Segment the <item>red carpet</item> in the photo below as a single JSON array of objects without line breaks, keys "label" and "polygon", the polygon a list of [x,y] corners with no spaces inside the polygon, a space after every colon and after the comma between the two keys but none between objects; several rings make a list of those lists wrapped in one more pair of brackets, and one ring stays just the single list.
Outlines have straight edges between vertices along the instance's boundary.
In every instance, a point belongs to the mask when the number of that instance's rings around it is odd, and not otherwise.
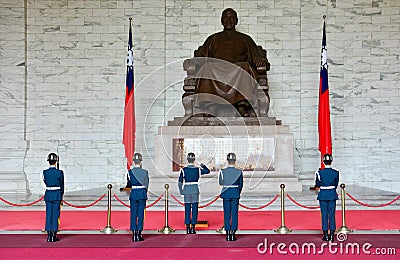
[{"label": "red carpet", "polygon": [[80,259],[90,260],[109,259],[165,259],[175,260],[180,259],[202,260],[209,259],[229,260],[238,259],[283,259],[287,260],[294,259],[302,259],[307,260],[311,259],[322,260],[320,259],[328,260],[347,259],[351,260],[355,259],[366,260],[372,259],[397,260],[400,253],[400,249],[396,251],[396,255],[367,255],[361,252],[360,255],[332,254],[326,251],[317,255],[295,255],[291,254],[283,255],[274,253],[272,256],[259,254],[254,248],[240,248],[236,249],[226,248],[161,248],[157,249],[151,248],[44,248],[20,248],[16,249],[12,248],[5,248],[0,251],[0,259],[15,260],[55,259],[59,260]]},{"label": "red carpet", "polygon": [[[318,234],[288,234],[284,235],[278,234],[237,234],[238,241],[234,242],[229,242],[225,240],[225,235],[221,234],[199,234],[195,235],[177,234],[143,234],[145,240],[139,243],[133,243],[130,234],[116,234],[110,235],[100,234],[59,234],[60,241],[53,243],[46,242],[47,234],[42,234],[38,235],[34,234],[0,234],[0,248],[26,248],[30,247],[37,248],[52,248],[56,247],[61,248],[65,247],[76,248],[100,248],[109,247],[122,248],[126,247],[149,248],[230,248],[257,248],[258,243],[265,243],[267,246],[272,244],[276,246],[280,243],[284,243],[288,245],[294,242],[300,245],[307,243],[313,243],[317,248],[321,248],[321,243],[326,243],[321,240],[322,235]],[[357,243],[360,245],[370,243],[373,248],[400,248],[400,234],[388,234],[384,235],[380,234],[347,234],[347,240],[342,244],[353,243]],[[336,246],[343,243],[336,241]]]},{"label": "red carpet", "polygon": [[[375,259],[381,254],[387,259],[399,259],[395,257],[400,253],[400,235],[348,235],[346,242],[336,242],[330,246],[322,243],[320,235],[298,235],[290,234],[284,235],[238,234],[237,242],[228,242],[224,240],[224,235],[185,235],[179,234],[161,235],[144,235],[145,240],[139,243],[131,243],[131,236],[127,234],[100,235],[60,235],[60,241],[55,243],[46,243],[46,235],[0,235],[0,259],[87,259],[203,259],[252,259],[273,257],[275,259],[315,259],[323,256],[323,259]],[[278,245],[282,245],[278,250]]]},{"label": "red carpet", "polygon": [[[20,248],[16,249],[12,248],[3,248],[0,252],[0,259],[15,260],[19,260],[54,259],[59,260],[82,259],[88,260],[115,259],[121,259],[125,260],[132,259],[174,259],[172,260],[181,259],[201,260],[210,259],[232,260],[235,259],[255,259],[260,256],[254,248],[244,248],[239,250],[215,248],[204,248],[196,250],[192,248],[165,248],[161,249],[147,248],[67,248],[48,248],[44,249],[36,248]],[[274,259],[291,259],[284,256],[280,258],[274,255]],[[310,257],[304,257],[304,259],[310,259]],[[265,259],[265,255],[261,257]]]},{"label": "red carpet", "polygon": [[[350,210],[346,212],[346,225],[350,228],[357,230],[400,230],[400,210]],[[107,223],[107,211],[67,211],[63,210],[61,214],[61,219],[60,230],[99,230],[105,227]],[[0,230],[39,230],[43,229],[45,221],[45,211],[0,211]],[[239,211],[239,230],[273,230],[281,226],[279,211]],[[320,230],[320,214],[318,210],[305,210],[301,211],[286,211],[285,223],[287,227],[296,230]],[[209,226],[207,229],[215,230],[223,225],[223,213],[220,211],[199,211],[199,220],[205,220],[209,221]],[[145,230],[155,230],[164,227],[164,212],[158,211],[147,211],[145,221]],[[119,230],[129,230],[129,211],[112,211],[111,226]],[[184,211],[173,211],[169,213],[169,226],[178,230],[183,230]],[[337,226],[341,227],[341,212],[337,211],[336,217],[337,221]]]}]

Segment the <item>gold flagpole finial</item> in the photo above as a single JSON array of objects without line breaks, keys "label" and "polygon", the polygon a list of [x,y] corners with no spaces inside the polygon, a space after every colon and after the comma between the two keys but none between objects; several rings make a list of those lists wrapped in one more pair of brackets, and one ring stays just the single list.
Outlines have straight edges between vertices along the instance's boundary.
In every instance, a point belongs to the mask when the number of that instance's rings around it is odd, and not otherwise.
[{"label": "gold flagpole finial", "polygon": [[323,15],[323,19],[325,20],[326,19],[326,15]]}]

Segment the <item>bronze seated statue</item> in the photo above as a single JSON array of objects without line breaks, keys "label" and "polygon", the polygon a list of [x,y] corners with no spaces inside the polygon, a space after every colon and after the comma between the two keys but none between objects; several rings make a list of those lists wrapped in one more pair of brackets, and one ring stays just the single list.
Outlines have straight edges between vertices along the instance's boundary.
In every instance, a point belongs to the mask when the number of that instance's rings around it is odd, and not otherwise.
[{"label": "bronze seated statue", "polygon": [[184,69],[187,73],[187,77],[184,82],[184,93],[182,97],[182,101],[185,111],[185,117],[196,116],[240,116],[244,117],[267,116],[269,107],[269,102],[267,72],[271,68],[267,58],[266,51],[261,46],[257,46],[250,36],[236,31],[235,27],[238,21],[236,12],[232,9],[228,8],[223,11],[221,20],[224,30],[209,36],[203,45],[198,48],[194,53],[194,58],[185,60],[183,65]]}]

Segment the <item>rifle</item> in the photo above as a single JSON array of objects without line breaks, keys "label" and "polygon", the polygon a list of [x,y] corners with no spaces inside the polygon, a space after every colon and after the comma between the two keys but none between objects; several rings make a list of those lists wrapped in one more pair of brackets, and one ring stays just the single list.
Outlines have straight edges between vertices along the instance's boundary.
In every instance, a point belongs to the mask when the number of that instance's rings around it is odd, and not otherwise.
[{"label": "rifle", "polygon": [[[60,158],[58,150],[58,144],[57,147],[57,156],[58,154],[57,158],[56,169],[60,170],[59,169],[59,158]],[[61,213],[62,206],[63,204],[62,199],[60,202],[60,213]],[[58,225],[60,225],[60,215],[58,217]]]}]

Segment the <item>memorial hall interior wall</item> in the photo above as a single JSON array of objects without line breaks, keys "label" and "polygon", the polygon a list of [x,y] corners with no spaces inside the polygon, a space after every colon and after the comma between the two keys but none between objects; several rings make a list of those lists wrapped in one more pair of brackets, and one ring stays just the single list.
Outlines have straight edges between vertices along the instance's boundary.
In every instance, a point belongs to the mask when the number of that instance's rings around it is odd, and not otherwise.
[{"label": "memorial hall interior wall", "polygon": [[57,152],[60,157],[60,167],[64,170],[67,191],[104,187],[109,183],[119,185],[125,182],[126,163],[122,141],[126,68],[126,55],[130,16],[132,20],[135,78],[135,92],[137,135],[137,151],[143,154],[145,167],[151,172],[156,170],[154,158],[154,138],[159,126],[184,113],[181,101],[184,72],[182,66],[183,60],[193,56],[193,52],[211,34],[221,30],[220,18],[223,8],[232,7],[237,11],[239,18],[237,30],[248,34],[267,51],[272,70],[268,73],[271,102],[269,114],[289,126],[294,138],[294,172],[307,184],[311,184],[313,173],[319,166],[317,115],[323,15],[326,15],[327,44],[334,165],[341,173],[341,182],[400,192],[400,139],[398,135],[400,120],[400,61],[400,2],[396,0],[323,1],[307,0],[298,1],[266,0],[197,1],[175,0],[77,0],[71,1],[3,0],[0,5],[0,115],[0,174],[12,173],[25,175],[32,193],[41,193],[43,189],[39,173],[47,166],[46,157],[49,152]]}]

